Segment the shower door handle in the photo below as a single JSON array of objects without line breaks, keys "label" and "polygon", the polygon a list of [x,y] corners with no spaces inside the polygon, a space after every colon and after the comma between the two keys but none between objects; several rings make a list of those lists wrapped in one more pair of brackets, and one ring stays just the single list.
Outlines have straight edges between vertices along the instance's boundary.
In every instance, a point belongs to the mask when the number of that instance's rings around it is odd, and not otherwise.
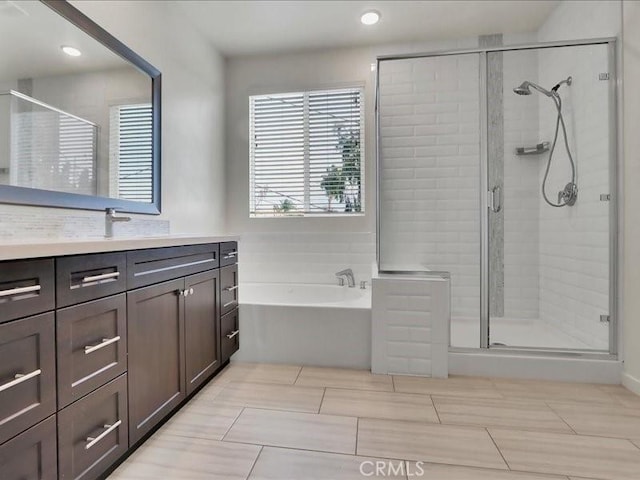
[{"label": "shower door handle", "polygon": [[499,213],[502,209],[502,188],[498,185],[493,188],[489,193],[489,206],[491,210],[495,213]]}]

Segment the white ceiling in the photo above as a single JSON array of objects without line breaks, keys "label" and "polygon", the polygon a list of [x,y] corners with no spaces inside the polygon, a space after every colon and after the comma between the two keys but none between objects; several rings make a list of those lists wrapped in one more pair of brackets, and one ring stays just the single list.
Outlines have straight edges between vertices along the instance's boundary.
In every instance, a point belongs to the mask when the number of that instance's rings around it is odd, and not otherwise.
[{"label": "white ceiling", "polygon": [[[357,46],[466,37],[495,33],[516,33],[536,31],[557,4],[557,0],[482,0],[364,1],[300,0],[295,1],[233,0],[189,0],[172,3],[171,7],[182,11],[197,28],[205,34],[219,51],[227,56],[294,51],[335,47]],[[370,9],[378,10],[383,16],[377,25],[369,27],[362,25],[359,20],[360,15]]]},{"label": "white ceiling", "polygon": [[[0,29],[2,40],[0,44],[0,81],[5,81],[36,77],[128,67],[128,63],[39,1],[27,0],[14,1],[0,0]],[[71,57],[63,53],[60,48],[63,44],[78,48],[83,54],[79,57]]]}]

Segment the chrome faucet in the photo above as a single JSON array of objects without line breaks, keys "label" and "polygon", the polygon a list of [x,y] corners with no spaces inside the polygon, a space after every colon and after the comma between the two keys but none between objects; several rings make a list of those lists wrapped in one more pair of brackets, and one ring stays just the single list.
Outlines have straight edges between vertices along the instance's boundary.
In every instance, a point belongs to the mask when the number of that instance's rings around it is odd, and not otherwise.
[{"label": "chrome faucet", "polygon": [[127,222],[131,220],[131,217],[125,216],[116,216],[116,208],[106,208],[105,211],[105,238],[113,238],[113,224],[117,222]]},{"label": "chrome faucet", "polygon": [[339,285],[344,285],[344,278],[346,278],[347,279],[348,287],[353,288],[355,287],[355,280],[354,275],[352,269],[348,268],[347,269],[340,271],[335,274],[337,278],[338,276],[339,281]]}]

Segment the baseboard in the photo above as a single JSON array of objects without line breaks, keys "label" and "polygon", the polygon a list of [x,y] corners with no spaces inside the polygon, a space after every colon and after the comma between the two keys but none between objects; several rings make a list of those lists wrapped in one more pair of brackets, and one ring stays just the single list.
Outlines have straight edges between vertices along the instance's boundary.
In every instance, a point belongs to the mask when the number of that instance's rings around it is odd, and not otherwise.
[{"label": "baseboard", "polygon": [[640,395],[640,379],[636,378],[628,373],[623,371],[622,376],[622,384],[628,389],[636,394]]},{"label": "baseboard", "polygon": [[615,360],[585,359],[533,356],[522,354],[497,354],[485,353],[449,352],[449,374],[456,375],[498,377],[574,382],[579,382],[609,384],[621,384],[622,362]]}]

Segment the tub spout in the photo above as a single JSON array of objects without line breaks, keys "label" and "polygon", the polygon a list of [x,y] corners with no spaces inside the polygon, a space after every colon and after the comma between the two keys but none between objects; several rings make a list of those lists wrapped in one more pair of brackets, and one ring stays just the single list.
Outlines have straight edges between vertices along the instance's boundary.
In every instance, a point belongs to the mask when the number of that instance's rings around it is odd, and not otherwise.
[{"label": "tub spout", "polygon": [[348,268],[347,269],[340,271],[335,274],[339,279],[343,279],[343,277],[347,279],[348,287],[353,288],[355,287],[355,278],[352,269]]}]

